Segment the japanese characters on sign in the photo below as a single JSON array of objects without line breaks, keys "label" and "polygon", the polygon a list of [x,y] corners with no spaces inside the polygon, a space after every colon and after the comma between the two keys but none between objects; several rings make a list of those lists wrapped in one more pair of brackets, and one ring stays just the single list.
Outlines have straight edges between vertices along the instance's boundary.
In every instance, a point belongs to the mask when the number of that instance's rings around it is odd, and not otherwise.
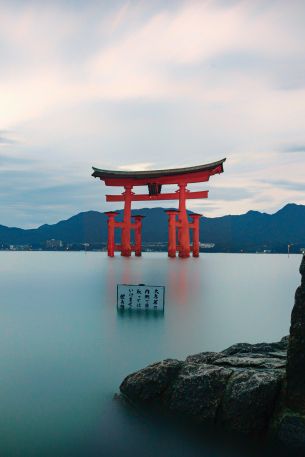
[{"label": "japanese characters on sign", "polygon": [[165,286],[150,286],[143,284],[135,285],[121,284],[117,284],[117,308],[120,310],[153,310],[164,311],[164,296]]}]

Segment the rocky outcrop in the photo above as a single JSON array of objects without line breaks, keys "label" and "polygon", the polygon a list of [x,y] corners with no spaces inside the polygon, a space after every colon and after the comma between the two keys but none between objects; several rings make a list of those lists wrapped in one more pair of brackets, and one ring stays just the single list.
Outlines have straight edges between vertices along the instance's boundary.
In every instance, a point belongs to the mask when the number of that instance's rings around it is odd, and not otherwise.
[{"label": "rocky outcrop", "polygon": [[295,303],[292,311],[288,352],[287,363],[287,406],[300,413],[305,414],[305,254],[300,267],[300,272],[302,277],[301,284],[297,289],[295,295]]},{"label": "rocky outcrop", "polygon": [[285,368],[287,348],[287,337],[280,342],[257,344],[238,344],[218,353],[206,352],[187,357],[184,362],[169,359],[149,366],[127,377],[120,386],[120,393],[136,404],[162,408],[168,412],[191,418],[198,422],[206,424],[220,426],[226,429],[256,435],[265,433],[272,416],[275,404],[279,395],[285,374]]},{"label": "rocky outcrop", "polygon": [[301,284],[297,289],[295,295],[295,301],[291,316],[291,321],[287,360],[287,367],[286,371],[287,381],[287,386],[284,397],[282,407],[277,415],[274,428],[278,439],[287,445],[305,454],[305,254],[303,257],[300,268],[300,272],[302,277]]},{"label": "rocky outcrop", "polygon": [[228,430],[256,436],[266,436],[271,434],[285,444],[305,453],[305,256],[303,256],[300,271],[302,278],[301,284],[296,291],[295,300],[291,318],[290,336],[278,342],[253,344],[244,343],[236,344],[221,352],[204,352],[187,357],[185,361],[181,361],[169,359],[149,366],[127,377],[120,386],[121,395],[135,404],[156,407],[168,412],[190,418],[199,423],[213,425]]},{"label": "rocky outcrop", "polygon": [[137,372],[126,377],[120,387],[121,392],[131,401],[137,403],[148,403],[157,402],[161,400],[164,394],[177,375],[182,366],[182,362],[172,359],[168,359],[161,362],[153,364]]}]

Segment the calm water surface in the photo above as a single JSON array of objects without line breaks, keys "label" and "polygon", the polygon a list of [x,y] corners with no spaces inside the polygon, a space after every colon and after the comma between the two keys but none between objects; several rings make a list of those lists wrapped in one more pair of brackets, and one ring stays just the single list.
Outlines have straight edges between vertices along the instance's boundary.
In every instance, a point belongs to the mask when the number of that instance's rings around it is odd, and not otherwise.
[{"label": "calm water surface", "polygon": [[[199,451],[194,444],[157,423],[133,414],[114,402],[112,398],[123,378],[129,373],[155,361],[169,357],[182,359],[191,353],[221,350],[236,342],[276,341],[288,333],[294,292],[300,280],[298,272],[301,256],[229,254],[204,254],[198,259],[168,259],[165,253],[147,253],[141,258],[107,258],[105,253],[0,252],[0,277],[0,457],[30,456],[57,456],[160,455],[187,456],[204,455],[211,456],[236,455],[215,447],[212,451],[208,442]],[[117,283],[143,283],[166,286],[166,305],[164,314],[116,313],[116,287]]]}]

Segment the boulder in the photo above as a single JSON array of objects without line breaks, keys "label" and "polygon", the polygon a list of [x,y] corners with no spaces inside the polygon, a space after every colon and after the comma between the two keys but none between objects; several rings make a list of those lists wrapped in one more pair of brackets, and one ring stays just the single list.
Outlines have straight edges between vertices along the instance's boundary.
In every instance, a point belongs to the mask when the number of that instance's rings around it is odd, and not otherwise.
[{"label": "boulder", "polygon": [[182,362],[174,359],[165,359],[167,360],[153,364],[126,377],[120,387],[121,393],[128,399],[135,403],[150,403],[157,400],[161,400],[163,394],[175,378],[182,366]]},{"label": "boulder", "polygon": [[203,363],[208,364],[213,363],[215,359],[221,356],[221,353],[213,352],[203,352],[197,354],[188,356],[186,359],[186,363]]},{"label": "boulder", "polygon": [[287,407],[302,414],[305,414],[305,255],[303,255],[300,271],[302,277],[301,284],[297,289],[295,295],[295,301],[291,316],[291,321],[287,360]]},{"label": "boulder", "polygon": [[177,414],[184,418],[189,417],[202,424],[221,425],[224,429],[257,435],[266,434],[283,381],[285,374],[285,361],[283,355],[288,342],[277,343],[265,343],[253,345],[245,343],[233,346],[222,352],[216,353],[207,352],[189,356],[183,363],[176,360],[167,360],[149,366],[127,377],[120,386],[121,394],[135,403],[162,407],[164,411]]},{"label": "boulder", "polygon": [[224,428],[252,435],[260,435],[266,433],[269,427],[269,422],[273,414],[275,403],[278,397],[284,375],[282,370],[252,370],[236,371],[229,381],[225,393],[222,404],[221,420],[221,424]]},{"label": "boulder", "polygon": [[281,358],[271,357],[265,357],[261,354],[254,354],[254,356],[250,354],[246,353],[246,354],[237,355],[233,356],[217,358],[214,362],[214,364],[222,366],[226,366],[238,368],[285,368],[286,364],[286,360]]},{"label": "boulder", "polygon": [[279,342],[250,344],[251,343],[239,343],[232,346],[221,352],[226,356],[233,355],[238,355],[246,353],[256,354],[264,354],[265,357],[272,356],[272,354],[277,352],[286,354],[288,345],[288,337],[283,337]]},{"label": "boulder", "polygon": [[185,363],[174,382],[171,386],[167,403],[169,409],[181,415],[191,417],[200,422],[212,424],[216,422],[216,415],[221,403],[228,380],[233,372],[231,369],[210,365],[202,364],[193,364]]},{"label": "boulder", "polygon": [[293,450],[299,454],[304,456],[305,446],[305,417],[299,414],[291,412],[286,411],[280,418],[277,425],[277,436],[280,441],[288,448]]}]

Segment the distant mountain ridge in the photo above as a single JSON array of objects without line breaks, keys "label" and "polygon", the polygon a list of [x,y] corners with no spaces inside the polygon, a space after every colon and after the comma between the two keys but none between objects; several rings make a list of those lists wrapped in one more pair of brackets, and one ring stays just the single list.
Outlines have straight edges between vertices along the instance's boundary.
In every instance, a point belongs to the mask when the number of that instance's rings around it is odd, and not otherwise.
[{"label": "distant mountain ridge", "polygon": [[[257,211],[250,211],[241,215],[228,215],[214,218],[202,217],[200,224],[200,241],[206,243],[215,243],[214,251],[223,252],[239,252],[243,250],[249,252],[255,252],[259,250],[271,250],[275,252],[286,252],[288,243],[292,245],[292,250],[298,251],[301,247],[305,247],[305,205],[300,205],[289,203],[277,212],[273,214],[262,213]],[[70,218],[51,225],[46,224],[34,229],[12,228],[0,225],[0,245],[40,245],[51,239],[61,240],[65,243],[83,243],[96,244],[107,243],[107,217],[102,213],[95,211],[89,211],[80,213]],[[134,210],[132,214],[140,214],[144,216],[143,225],[143,243],[150,243],[167,242],[167,215],[164,208],[144,208],[138,210]],[[119,218],[122,218],[122,210],[119,210]]]}]

